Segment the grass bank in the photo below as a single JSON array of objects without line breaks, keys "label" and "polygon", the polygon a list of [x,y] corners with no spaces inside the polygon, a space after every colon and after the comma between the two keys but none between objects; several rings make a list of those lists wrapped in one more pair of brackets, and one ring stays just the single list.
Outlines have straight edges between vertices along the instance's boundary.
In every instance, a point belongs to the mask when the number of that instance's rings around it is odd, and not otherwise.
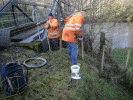
[{"label": "grass bank", "polygon": [[[116,62],[123,68],[125,68],[126,64],[126,61],[127,63],[127,68],[132,68],[133,66],[133,48],[126,48],[122,49],[114,49],[112,52],[113,57]],[[127,62],[127,58],[128,52],[130,49],[130,53],[128,62]]]},{"label": "grass bank", "polygon": [[[129,94],[132,95],[133,93],[132,88],[133,90],[133,48],[121,48],[119,49],[114,49],[112,52],[113,58],[121,68],[121,69],[125,70],[123,74],[124,75],[120,74],[123,76],[119,77],[119,83],[128,88]],[[133,99],[133,98],[129,98],[132,99]]]},{"label": "grass bank", "polygon": [[[79,73],[82,74],[82,78],[79,80],[72,80],[70,77],[71,73],[70,69],[71,65],[71,61],[68,58],[68,54],[67,50],[63,49],[62,52],[58,51],[52,51],[48,53],[39,53],[32,50],[27,49],[20,47],[10,47],[0,52],[0,58],[3,63],[2,65],[11,61],[11,56],[13,61],[17,61],[16,60],[20,62],[21,63],[28,58],[33,57],[38,57],[38,56],[46,59],[47,60],[47,64],[39,68],[29,69],[29,74],[28,76],[29,82],[28,88],[27,86],[22,94],[18,93],[15,95],[11,97],[7,97],[2,87],[2,83],[0,79],[0,100],[5,100],[3,99],[10,100],[45,100],[87,100],[130,100],[130,96],[128,95],[124,95],[123,92],[118,89],[115,85],[111,83],[106,81],[104,78],[100,78],[99,75],[99,71],[96,66],[97,66],[97,60],[91,56],[85,55],[85,59],[83,61],[81,58],[81,54],[79,51],[79,63],[81,63],[81,68]],[[24,66],[21,67],[25,70]]]}]

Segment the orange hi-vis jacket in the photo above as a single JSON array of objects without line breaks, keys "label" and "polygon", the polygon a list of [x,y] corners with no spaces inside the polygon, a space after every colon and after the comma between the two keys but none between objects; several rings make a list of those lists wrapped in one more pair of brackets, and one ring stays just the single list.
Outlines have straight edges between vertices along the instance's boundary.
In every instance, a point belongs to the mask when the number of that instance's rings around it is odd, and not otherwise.
[{"label": "orange hi-vis jacket", "polygon": [[82,36],[82,25],[85,20],[81,14],[79,13],[74,14],[76,15],[72,15],[65,19],[66,23],[63,30],[62,35],[62,40],[66,41],[67,42],[77,43],[77,38]]},{"label": "orange hi-vis jacket", "polygon": [[58,31],[58,20],[54,18],[52,18],[52,19],[47,21],[45,25],[45,28],[48,29],[49,29],[48,32],[48,37],[51,39],[55,38],[59,38],[60,35]]}]

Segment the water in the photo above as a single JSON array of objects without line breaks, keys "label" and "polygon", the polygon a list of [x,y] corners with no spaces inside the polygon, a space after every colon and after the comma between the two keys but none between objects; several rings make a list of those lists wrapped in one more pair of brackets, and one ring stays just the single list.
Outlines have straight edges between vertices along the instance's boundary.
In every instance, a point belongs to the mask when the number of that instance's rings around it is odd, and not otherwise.
[{"label": "water", "polygon": [[[113,23],[103,23],[99,24],[95,23],[94,32],[92,36],[91,34],[92,38],[95,38],[95,41],[93,43],[93,48],[99,48],[100,44],[99,41],[100,43],[100,34],[99,34],[101,31],[107,34],[105,34],[106,39],[112,39],[112,49],[119,48],[133,47],[133,23],[115,23],[117,24]],[[89,26],[89,24],[85,24],[84,27],[85,30],[84,33],[89,33],[90,24]]]}]

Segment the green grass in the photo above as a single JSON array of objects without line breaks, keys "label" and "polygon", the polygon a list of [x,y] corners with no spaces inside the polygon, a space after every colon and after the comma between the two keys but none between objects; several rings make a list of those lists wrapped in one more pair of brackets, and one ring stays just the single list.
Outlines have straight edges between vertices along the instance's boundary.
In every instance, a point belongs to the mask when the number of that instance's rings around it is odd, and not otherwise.
[{"label": "green grass", "polygon": [[[112,51],[113,59],[117,62],[121,69],[123,69],[127,72],[123,73],[126,74],[122,77],[121,77],[120,81],[121,79],[121,83],[125,84],[128,88],[132,89],[133,87],[133,48],[125,48],[121,49],[115,49]],[[128,52],[130,49],[130,54],[129,59],[127,63],[127,68],[125,67],[126,65],[127,58]],[[131,99],[132,100],[133,98]]]},{"label": "green grass", "polygon": [[[81,62],[80,72],[78,73],[82,74],[82,78],[79,80],[71,80],[70,75],[71,77],[71,73],[70,69],[71,65],[71,61],[69,60],[68,59],[68,51],[63,49],[62,52],[58,51],[52,51],[48,53],[41,53],[39,56],[46,59],[48,63],[40,68],[29,69],[29,76],[28,74],[29,84],[27,88],[25,89],[23,94],[17,94],[12,97],[7,97],[2,87],[2,83],[0,80],[0,100],[2,100],[6,98],[8,100],[45,100],[94,100],[128,100],[128,94],[125,98],[123,92],[119,91],[115,85],[111,83],[108,83],[106,80],[99,77],[99,71],[96,66],[97,60],[89,56],[85,55],[85,59],[83,60],[82,61],[80,53],[79,51],[79,55],[78,59],[80,64]],[[28,55],[28,57],[32,57],[38,54],[31,50],[26,50],[23,55],[18,52],[13,53],[16,59],[20,61],[21,63],[27,58],[26,55]],[[12,54],[8,54],[6,50],[4,53],[3,51],[1,56],[8,56]],[[26,68],[22,66],[23,70]]]},{"label": "green grass", "polygon": [[129,49],[131,50],[128,62],[127,67],[127,68],[131,68],[133,65],[133,48],[125,48],[123,49],[114,49],[112,52],[113,57],[116,62],[122,67],[125,68],[127,59],[127,57]]}]

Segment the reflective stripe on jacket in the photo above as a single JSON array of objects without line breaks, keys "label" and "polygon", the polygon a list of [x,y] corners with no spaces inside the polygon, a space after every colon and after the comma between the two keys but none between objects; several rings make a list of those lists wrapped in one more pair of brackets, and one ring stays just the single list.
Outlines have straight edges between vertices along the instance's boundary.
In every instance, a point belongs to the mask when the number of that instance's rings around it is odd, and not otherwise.
[{"label": "reflective stripe on jacket", "polygon": [[45,28],[48,29],[48,37],[51,39],[55,38],[59,38],[60,35],[58,31],[58,20],[54,18],[52,19],[47,21],[45,25]]},{"label": "reflective stripe on jacket", "polygon": [[82,25],[85,20],[81,14],[79,13],[77,13],[77,14],[69,16],[65,21],[66,21],[66,23],[63,30],[62,36],[62,40],[69,42],[76,43],[77,43],[77,38],[82,36]]}]

